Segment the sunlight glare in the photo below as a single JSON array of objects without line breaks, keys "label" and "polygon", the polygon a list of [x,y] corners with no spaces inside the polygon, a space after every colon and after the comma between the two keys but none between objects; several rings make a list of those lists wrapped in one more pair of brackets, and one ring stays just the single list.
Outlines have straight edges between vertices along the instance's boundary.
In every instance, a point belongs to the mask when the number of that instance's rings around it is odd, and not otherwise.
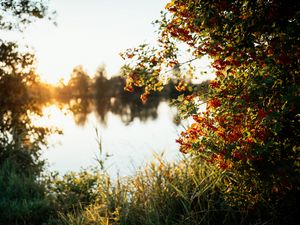
[{"label": "sunlight glare", "polygon": [[55,105],[51,105],[44,108],[43,108],[42,112],[43,116],[33,118],[33,124],[37,126],[46,127],[50,127],[57,126],[59,129],[59,126],[60,122],[66,120],[67,113],[65,112],[57,106]]}]

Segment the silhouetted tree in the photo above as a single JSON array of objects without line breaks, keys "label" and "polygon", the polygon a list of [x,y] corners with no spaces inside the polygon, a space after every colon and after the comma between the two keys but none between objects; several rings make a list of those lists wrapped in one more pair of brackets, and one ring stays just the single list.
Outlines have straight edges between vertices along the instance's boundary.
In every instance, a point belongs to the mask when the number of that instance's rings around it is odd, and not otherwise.
[{"label": "silhouetted tree", "polygon": [[[46,144],[46,135],[51,131],[47,128],[39,127],[33,125],[31,119],[33,115],[41,115],[41,111],[40,104],[44,101],[39,98],[37,90],[33,91],[38,85],[39,80],[35,70],[35,59],[33,54],[19,51],[18,44],[0,39],[0,224],[41,224],[49,218],[50,207],[49,202],[45,200],[44,187],[38,179],[43,168],[43,162],[40,157],[41,145]],[[24,1],[2,0],[0,3],[0,28],[2,31],[15,30],[22,30],[28,23],[46,16],[47,8],[42,1],[28,0]]]}]

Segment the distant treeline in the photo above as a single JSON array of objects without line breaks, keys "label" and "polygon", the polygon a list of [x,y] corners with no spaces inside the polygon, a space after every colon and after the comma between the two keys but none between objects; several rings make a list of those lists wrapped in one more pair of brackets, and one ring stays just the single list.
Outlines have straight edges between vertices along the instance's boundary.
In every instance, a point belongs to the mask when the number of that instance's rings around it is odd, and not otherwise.
[{"label": "distant treeline", "polygon": [[[62,107],[65,107],[73,113],[75,121],[78,125],[84,125],[88,115],[95,110],[97,116],[101,123],[106,123],[107,115],[108,112],[118,115],[125,124],[128,124],[137,118],[141,121],[145,121],[149,119],[156,119],[158,115],[158,107],[161,102],[166,102],[170,99],[176,98],[183,93],[176,90],[176,81],[171,80],[169,84],[165,86],[163,90],[159,92],[155,92],[151,93],[146,103],[142,103],[140,97],[144,90],[141,88],[137,88],[132,92],[124,91],[125,81],[121,76],[115,76],[109,79],[106,72],[102,66],[92,77],[88,75],[81,66],[79,66],[74,68],[71,74],[70,79],[67,83],[61,83],[57,86],[44,85],[40,90],[40,96],[44,96],[43,99],[49,99],[49,102],[54,102]],[[207,82],[201,84],[207,87]]]}]

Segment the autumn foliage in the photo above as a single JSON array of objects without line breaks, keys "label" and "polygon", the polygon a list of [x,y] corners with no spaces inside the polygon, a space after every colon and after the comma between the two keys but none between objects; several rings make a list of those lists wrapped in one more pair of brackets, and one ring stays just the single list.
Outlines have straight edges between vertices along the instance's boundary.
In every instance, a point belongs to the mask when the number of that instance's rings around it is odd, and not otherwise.
[{"label": "autumn foliage", "polygon": [[[272,193],[281,193],[299,187],[299,124],[299,60],[300,52],[299,37],[300,29],[299,24],[300,6],[299,2],[289,1],[240,1],[234,0],[218,1],[197,0],[195,1],[171,0],[166,6],[167,12],[162,14],[161,20],[156,22],[159,26],[160,35],[158,47],[153,49],[146,45],[142,45],[138,48],[128,50],[122,54],[127,63],[123,70],[127,80],[126,89],[133,90],[134,86],[145,86],[145,94],[141,97],[144,102],[151,91],[160,90],[169,78],[173,76],[170,71],[178,68],[197,67],[191,62],[207,55],[212,61],[211,65],[215,73],[211,78],[209,91],[206,95],[206,111],[194,110],[189,111],[188,116],[192,117],[194,122],[182,133],[178,140],[181,152],[199,155],[207,160],[218,164],[221,168],[247,175],[249,179],[262,180]],[[185,104],[187,109],[193,105],[199,109],[199,104],[202,97],[199,92],[195,91],[190,95],[184,97],[181,106]],[[180,55],[183,49],[187,49],[192,59],[185,62],[180,62]],[[177,76],[179,91],[186,78],[186,73],[182,72]],[[185,44],[183,48],[181,43]]]}]

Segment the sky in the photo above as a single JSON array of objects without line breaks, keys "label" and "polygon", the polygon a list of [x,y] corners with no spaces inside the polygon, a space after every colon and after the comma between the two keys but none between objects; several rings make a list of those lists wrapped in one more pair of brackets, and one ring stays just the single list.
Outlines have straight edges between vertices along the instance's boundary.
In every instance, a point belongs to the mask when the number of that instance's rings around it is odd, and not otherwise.
[{"label": "sky", "polygon": [[38,62],[37,70],[41,76],[42,80],[51,83],[57,83],[61,77],[67,80],[73,68],[78,65],[82,65],[91,76],[101,64],[105,64],[109,75],[117,74],[123,62],[118,54],[128,48],[135,47],[142,43],[152,43],[156,41],[155,27],[151,23],[155,20],[160,18],[160,11],[163,10],[167,0],[61,0],[50,0],[50,8],[56,11],[57,15],[55,20],[57,26],[53,25],[53,21],[42,20],[30,25],[23,35],[23,40],[31,46],[35,51]]}]

